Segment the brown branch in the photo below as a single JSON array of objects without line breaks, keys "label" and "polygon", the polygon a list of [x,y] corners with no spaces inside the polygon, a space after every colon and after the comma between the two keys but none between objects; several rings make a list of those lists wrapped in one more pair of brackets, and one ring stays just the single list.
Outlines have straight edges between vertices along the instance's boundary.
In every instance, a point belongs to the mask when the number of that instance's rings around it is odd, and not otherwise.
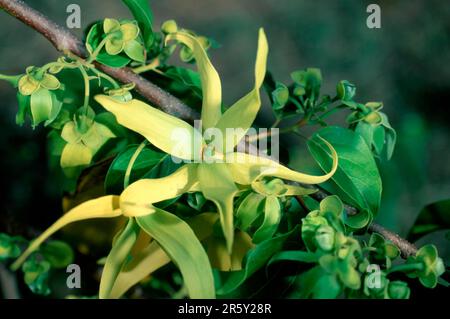
[{"label": "brown branch", "polygon": [[[55,23],[39,12],[20,0],[0,0],[0,8],[4,9],[7,13],[15,17],[22,22],[40,33],[52,43],[58,51],[65,53],[70,52],[81,58],[87,58],[87,53],[83,43],[65,28]],[[122,83],[135,83],[135,90],[152,104],[160,108],[165,112],[186,120],[192,121],[200,117],[198,113],[186,105],[178,99],[149,81],[136,74],[129,68],[112,68],[96,63],[96,67],[116,79]]]},{"label": "brown branch", "polygon": [[[58,51],[65,53],[71,52],[81,58],[87,58],[87,53],[83,43],[65,28],[55,23],[39,12],[30,7],[21,0],[0,0],[0,7],[8,13],[40,33],[52,43]],[[159,107],[165,112],[186,120],[192,121],[199,118],[199,114],[178,99],[149,81],[136,74],[129,68],[112,68],[96,63],[96,67],[117,80],[123,83],[135,83],[135,90],[154,105]],[[415,254],[417,248],[409,242],[379,225],[372,223],[369,227],[369,231],[379,233],[398,247],[404,257]],[[325,191],[320,190],[311,196],[320,201],[328,195]],[[345,204],[346,213],[350,215],[355,215],[359,211],[354,207]],[[257,152],[257,149],[249,147],[250,152]]]},{"label": "brown branch", "polygon": [[[408,241],[402,238],[398,235],[388,230],[382,226],[376,223],[371,223],[368,228],[368,232],[375,232],[380,234],[386,239],[392,242],[396,246],[398,247],[400,251],[403,258],[407,258],[408,256],[415,255],[417,251],[417,247]],[[316,193],[309,195],[320,202],[322,200],[330,194],[322,190],[317,191]],[[347,215],[352,216],[358,214],[358,209],[350,205],[344,204],[344,208]]]}]

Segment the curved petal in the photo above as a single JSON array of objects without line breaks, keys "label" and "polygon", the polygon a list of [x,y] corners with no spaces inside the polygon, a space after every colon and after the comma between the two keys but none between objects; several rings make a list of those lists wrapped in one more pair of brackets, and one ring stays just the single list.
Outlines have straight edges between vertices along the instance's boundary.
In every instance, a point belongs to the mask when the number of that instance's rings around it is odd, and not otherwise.
[{"label": "curved petal", "polygon": [[244,185],[249,185],[254,181],[265,176],[276,177],[301,183],[308,184],[319,184],[324,182],[330,178],[336,171],[338,164],[338,156],[332,145],[319,136],[328,147],[331,152],[333,163],[331,170],[327,174],[320,176],[315,176],[294,171],[270,159],[243,153],[238,153],[228,154],[227,158],[228,166],[235,182]]},{"label": "curved petal", "polygon": [[[120,298],[125,292],[155,271],[167,264],[171,261],[170,258],[156,241],[152,241],[136,255],[134,259],[122,269],[117,278],[113,288],[110,294],[110,298]],[[200,241],[211,235],[213,229],[213,225],[217,219],[217,214],[213,213],[203,213],[187,220],[188,225],[191,227],[197,237]]]},{"label": "curved petal", "polygon": [[134,219],[130,218],[124,229],[117,235],[110,251],[106,259],[100,282],[99,295],[99,299],[105,299],[110,297],[110,293],[119,274],[121,269],[125,263],[139,235],[139,227]]},{"label": "curved petal", "polygon": [[160,209],[156,209],[155,213],[149,215],[136,218],[137,222],[141,228],[157,241],[178,267],[183,277],[184,283],[189,294],[190,298],[215,298],[215,291],[213,275],[210,263],[207,255],[200,241],[187,223],[175,215]]},{"label": "curved petal", "polygon": [[121,207],[125,216],[141,216],[146,215],[154,211],[152,204],[169,199],[174,198],[184,193],[191,191],[191,188],[196,184],[197,176],[197,164],[186,164],[172,174],[166,177],[154,179],[142,179],[135,182],[128,186],[122,193],[120,197]]},{"label": "curved petal", "polygon": [[232,252],[234,232],[233,215],[233,200],[238,190],[235,184],[226,164],[222,163],[215,163],[207,164],[206,163],[198,165],[198,177],[201,190],[205,198],[214,202],[218,209],[223,232],[227,245],[227,249],[230,254]]},{"label": "curved petal", "polygon": [[[252,91],[247,94],[228,109],[222,116],[216,126],[217,128],[221,130],[224,137],[224,145],[226,149],[225,153],[232,152],[234,148],[244,136],[254,121],[260,108],[261,103],[259,90],[264,80],[266,70],[266,66],[268,51],[268,43],[263,29],[261,28],[259,32],[258,48],[255,66],[255,85]],[[232,128],[236,129],[235,134],[226,133],[227,128]]]},{"label": "curved petal", "polygon": [[195,37],[185,32],[181,31],[176,33],[170,34],[166,37],[166,42],[173,40],[179,41],[191,49],[193,52],[201,79],[203,99],[201,119],[203,128],[206,129],[212,127],[214,127],[219,120],[221,115],[222,92],[220,79],[218,74],[208,57],[200,41]]},{"label": "curved petal", "polygon": [[88,147],[81,143],[67,143],[63,149],[60,160],[60,165],[62,168],[66,168],[86,165],[90,164],[93,156],[92,150]]},{"label": "curved petal", "polygon": [[100,218],[110,218],[120,216],[121,212],[119,209],[119,196],[110,195],[87,201],[70,210],[58,220],[36,239],[34,240],[24,252],[13,264],[11,268],[15,270],[22,264],[29,255],[33,252],[49,237],[57,231],[71,223],[87,219]]},{"label": "curved petal", "polygon": [[94,99],[107,110],[115,115],[119,123],[127,128],[140,134],[145,137],[148,141],[163,151],[181,159],[188,160],[192,160],[200,158],[201,154],[201,149],[203,141],[200,133],[189,124],[173,116],[167,114],[145,103],[135,99],[127,102],[120,101],[105,95],[97,95]]}]

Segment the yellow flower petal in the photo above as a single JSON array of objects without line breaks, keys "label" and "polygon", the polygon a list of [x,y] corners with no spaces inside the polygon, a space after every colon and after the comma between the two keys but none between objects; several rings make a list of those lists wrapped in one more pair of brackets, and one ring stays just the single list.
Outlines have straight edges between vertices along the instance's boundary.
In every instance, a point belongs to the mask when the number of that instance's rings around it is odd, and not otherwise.
[{"label": "yellow flower petal", "polygon": [[26,96],[30,95],[39,89],[40,85],[38,81],[35,80],[32,76],[28,75],[23,75],[20,79],[18,83],[18,87],[21,94]]},{"label": "yellow flower petal", "polygon": [[119,209],[119,196],[108,195],[110,196],[105,196],[95,199],[87,201],[77,206],[69,211],[59,219],[36,239],[32,242],[22,255],[15,261],[11,268],[15,270],[19,268],[29,255],[33,252],[49,237],[57,231],[71,223],[87,219],[100,218],[110,218],[122,215]]},{"label": "yellow flower petal", "polygon": [[228,164],[227,164],[236,183],[244,185],[249,185],[254,181],[266,176],[276,177],[301,183],[310,184],[319,184],[324,182],[330,178],[335,172],[337,168],[338,162],[337,154],[333,147],[326,140],[322,139],[330,150],[333,163],[331,170],[327,174],[320,176],[314,176],[294,171],[270,159],[243,153],[233,153],[234,158],[227,158]]},{"label": "yellow flower petal", "polygon": [[202,118],[202,125],[204,129],[214,127],[219,120],[221,115],[222,92],[220,79],[218,74],[214,67],[211,63],[200,41],[195,37],[183,31],[171,34],[166,37],[166,43],[171,40],[176,40],[182,43],[191,49],[193,52],[201,78],[203,98],[201,120]]},{"label": "yellow flower petal", "polygon": [[[264,80],[266,69],[266,64],[268,52],[268,43],[263,29],[259,29],[259,34],[258,47],[255,68],[255,85],[253,90],[243,97],[228,109],[222,116],[216,126],[222,133],[224,137],[224,147],[226,147],[225,153],[232,152],[235,147],[243,137],[254,121],[261,105],[259,90]],[[226,128],[232,128],[237,129],[234,134],[226,134]]]},{"label": "yellow flower petal", "polygon": [[234,232],[233,215],[233,200],[238,190],[229,171],[225,163],[215,163],[207,164],[206,163],[198,165],[198,176],[201,190],[204,196],[215,203],[218,209],[223,232],[226,240],[228,253],[232,252]]},{"label": "yellow flower petal", "polygon": [[107,110],[115,115],[120,124],[142,135],[151,143],[163,151],[181,159],[188,160],[199,159],[201,155],[202,139],[201,134],[189,124],[173,116],[167,114],[136,99],[126,102],[120,101],[105,95],[97,95],[94,99]]},{"label": "yellow flower petal", "polygon": [[[135,285],[158,269],[162,267],[170,262],[170,258],[159,245],[156,241],[152,241],[132,259],[132,261],[124,267],[117,278],[113,288],[110,294],[110,298],[119,298],[128,291],[131,287]],[[212,234],[213,226],[217,219],[217,214],[213,213],[203,213],[187,220],[187,222],[194,232],[199,240],[202,240],[208,237]]]},{"label": "yellow flower petal", "polygon": [[128,186],[122,193],[120,197],[121,205],[124,215],[129,216],[141,216],[146,215],[154,211],[152,204],[169,199],[174,198],[184,193],[191,191],[192,186],[196,185],[197,179],[197,164],[188,164],[183,166],[172,174],[166,177],[154,179],[142,179],[135,182]]}]

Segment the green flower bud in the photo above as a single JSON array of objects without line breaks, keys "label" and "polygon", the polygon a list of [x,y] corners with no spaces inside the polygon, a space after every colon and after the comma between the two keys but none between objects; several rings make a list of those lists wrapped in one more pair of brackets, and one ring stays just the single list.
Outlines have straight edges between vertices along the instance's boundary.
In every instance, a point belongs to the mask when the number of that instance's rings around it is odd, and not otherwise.
[{"label": "green flower bud", "polygon": [[276,85],[276,89],[272,92],[273,104],[273,106],[272,106],[274,110],[279,110],[283,108],[285,106],[289,99],[289,91],[287,87],[282,83],[278,82]]},{"label": "green flower bud", "polygon": [[165,34],[167,34],[174,33],[178,31],[178,27],[176,21],[174,20],[168,20],[164,22],[161,27],[161,31]]},{"label": "green flower bud", "polygon": [[395,299],[409,299],[410,293],[410,289],[407,284],[406,282],[398,281],[393,281],[389,283],[388,290],[388,294],[390,298]]},{"label": "green flower bud", "polygon": [[336,89],[338,98],[344,101],[347,101],[352,100],[356,93],[356,86],[346,80],[342,80],[337,84],[337,88]]},{"label": "green flower bud", "polygon": [[318,248],[319,248],[324,251],[330,251],[334,248],[335,238],[335,232],[333,228],[327,225],[321,225],[316,231],[314,238]]}]

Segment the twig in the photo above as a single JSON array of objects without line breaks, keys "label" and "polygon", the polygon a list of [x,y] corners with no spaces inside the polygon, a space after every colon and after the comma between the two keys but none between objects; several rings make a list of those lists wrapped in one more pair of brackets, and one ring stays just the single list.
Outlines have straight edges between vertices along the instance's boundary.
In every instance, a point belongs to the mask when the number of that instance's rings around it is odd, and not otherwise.
[{"label": "twig", "polygon": [[[86,50],[82,42],[66,29],[50,20],[46,16],[30,7],[21,0],[0,0],[0,7],[8,13],[40,33],[52,43],[56,49],[66,54],[70,52],[81,58],[86,58],[87,54]],[[129,67],[121,68],[112,68],[96,63],[96,67],[119,81],[123,83],[135,83],[135,90],[150,102],[161,109],[165,112],[183,119],[191,121],[199,118],[199,114],[178,99],[149,81],[135,73]],[[404,257],[415,254],[418,248],[396,234],[389,231],[380,225],[372,223],[369,227],[369,231],[375,232],[379,233],[398,247]],[[312,195],[315,199],[321,200],[329,195],[325,192],[321,190]],[[359,212],[354,206],[344,205],[348,215],[354,215]],[[257,149],[250,147],[250,153],[257,153]]]},{"label": "twig", "polygon": [[[66,29],[50,20],[41,13],[30,7],[21,0],[0,0],[0,8],[4,9],[7,13],[13,16],[40,33],[52,43],[56,49],[64,53],[70,52],[81,58],[87,58],[87,53],[83,43],[76,37]],[[112,68],[96,63],[96,67],[124,84],[129,83],[135,83],[135,90],[154,105],[158,107],[165,112],[183,119],[191,121],[199,118],[199,113],[186,105],[178,99],[144,78],[136,74],[129,67],[121,68]]]}]

